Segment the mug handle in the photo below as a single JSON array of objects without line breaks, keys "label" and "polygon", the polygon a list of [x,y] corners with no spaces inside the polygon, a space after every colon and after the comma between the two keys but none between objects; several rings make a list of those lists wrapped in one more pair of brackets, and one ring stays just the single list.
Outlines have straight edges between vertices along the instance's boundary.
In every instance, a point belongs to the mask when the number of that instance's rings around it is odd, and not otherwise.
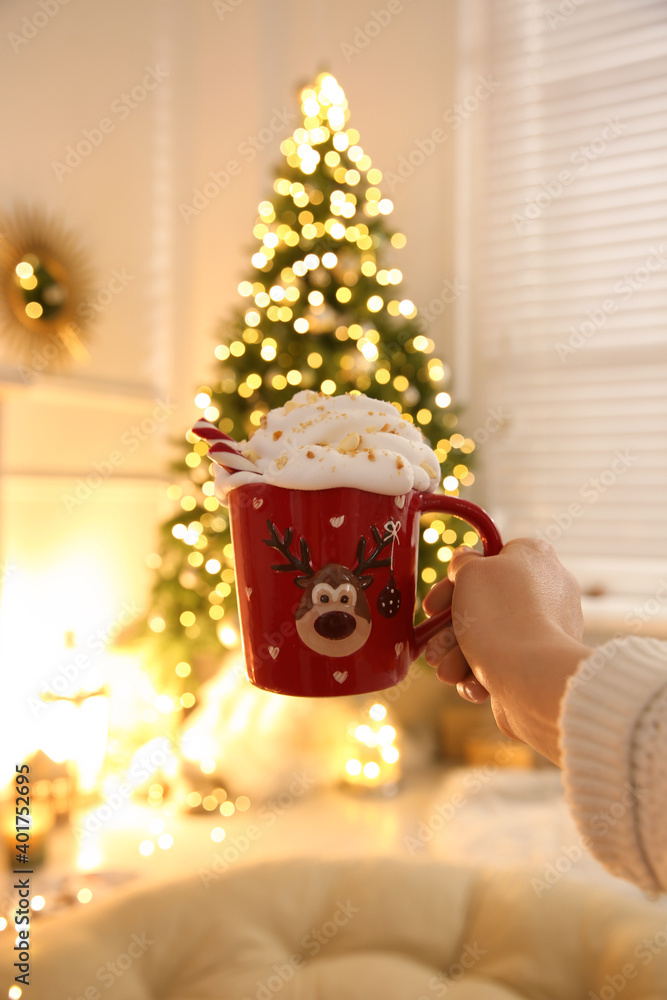
[{"label": "mug handle", "polygon": [[[486,556],[499,554],[503,544],[497,528],[490,516],[481,508],[469,501],[456,497],[420,492],[415,492],[412,501],[412,506],[422,513],[431,512],[440,512],[456,516],[470,524],[480,536]],[[423,651],[428,642],[444,627],[451,623],[452,617],[451,606],[413,628],[412,656],[415,660]]]}]

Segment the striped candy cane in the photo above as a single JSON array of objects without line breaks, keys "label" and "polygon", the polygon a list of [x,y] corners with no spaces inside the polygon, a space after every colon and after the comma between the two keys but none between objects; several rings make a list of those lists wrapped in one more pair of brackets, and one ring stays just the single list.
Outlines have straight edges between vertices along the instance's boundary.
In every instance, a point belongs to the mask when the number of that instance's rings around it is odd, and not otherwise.
[{"label": "striped candy cane", "polygon": [[229,471],[248,471],[260,474],[255,464],[239,453],[238,444],[234,439],[220,430],[212,423],[202,418],[195,423],[192,430],[198,437],[209,443],[208,457],[217,464]]}]

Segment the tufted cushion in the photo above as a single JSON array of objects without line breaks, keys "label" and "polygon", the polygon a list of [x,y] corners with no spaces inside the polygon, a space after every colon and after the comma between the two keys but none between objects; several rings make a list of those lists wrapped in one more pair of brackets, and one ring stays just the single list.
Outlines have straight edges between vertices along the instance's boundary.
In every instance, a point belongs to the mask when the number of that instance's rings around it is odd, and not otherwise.
[{"label": "tufted cushion", "polygon": [[[590,1000],[590,996],[607,1000],[622,990],[624,1000],[656,1000],[667,996],[667,913],[648,902],[633,900],[600,888],[561,882],[537,894],[527,869],[485,873],[429,862],[382,859],[327,862],[296,860],[240,868],[215,878],[211,873],[163,883],[136,885],[107,899],[34,926],[30,1000],[268,1000],[277,995],[283,1000],[429,1000],[445,996],[462,1000]],[[4,934],[0,966],[5,984],[13,981],[11,942]]]}]

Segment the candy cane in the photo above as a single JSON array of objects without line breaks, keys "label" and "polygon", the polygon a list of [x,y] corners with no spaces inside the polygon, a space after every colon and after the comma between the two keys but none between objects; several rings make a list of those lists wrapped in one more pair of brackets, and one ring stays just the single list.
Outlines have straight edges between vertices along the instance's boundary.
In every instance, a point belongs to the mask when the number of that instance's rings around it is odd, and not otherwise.
[{"label": "candy cane", "polygon": [[223,432],[214,424],[202,418],[195,423],[192,430],[198,437],[209,443],[208,458],[229,471],[248,471],[260,474],[255,464],[239,453],[239,445],[233,438]]},{"label": "candy cane", "polygon": [[230,470],[255,472],[259,474],[258,468],[252,461],[241,454],[225,442],[219,441],[209,446],[208,457],[217,464]]},{"label": "candy cane", "polygon": [[202,439],[211,443],[224,441],[232,443],[237,451],[238,449],[238,443],[230,436],[221,431],[217,426],[209,421],[202,418],[198,420],[192,428],[192,432]]}]

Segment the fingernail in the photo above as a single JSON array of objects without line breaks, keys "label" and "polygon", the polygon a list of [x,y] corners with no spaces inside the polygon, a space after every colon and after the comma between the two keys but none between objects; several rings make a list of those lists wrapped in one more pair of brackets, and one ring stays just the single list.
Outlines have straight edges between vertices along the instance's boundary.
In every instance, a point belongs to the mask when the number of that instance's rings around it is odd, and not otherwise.
[{"label": "fingernail", "polygon": [[468,701],[473,702],[475,700],[471,693],[471,685],[467,682],[459,682],[457,685],[457,690],[461,698]]},{"label": "fingernail", "polygon": [[462,697],[474,704],[480,704],[486,700],[486,691],[477,680],[473,679],[466,681],[460,683],[463,690]]}]

